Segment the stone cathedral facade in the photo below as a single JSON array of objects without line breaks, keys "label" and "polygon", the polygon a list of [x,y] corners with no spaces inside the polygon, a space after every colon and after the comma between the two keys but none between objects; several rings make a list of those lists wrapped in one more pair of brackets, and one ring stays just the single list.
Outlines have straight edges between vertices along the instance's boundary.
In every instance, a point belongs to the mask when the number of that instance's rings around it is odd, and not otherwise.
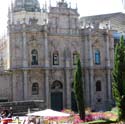
[{"label": "stone cathedral facade", "polygon": [[38,0],[15,0],[15,1],[8,13],[8,37],[0,42],[2,47],[0,50],[1,59],[0,84],[0,102],[6,101],[10,102],[19,101],[42,101],[42,104],[47,108],[51,108],[57,110],[61,110],[65,108],[72,108],[73,110],[77,110],[73,90],[73,73],[76,66],[76,59],[78,54],[80,54],[81,61],[83,74],[84,86],[84,91],[85,97],[86,107],[90,107],[94,110],[104,110],[110,107],[112,102],[111,73],[113,67],[114,51],[114,40],[112,34],[112,30],[107,29],[100,29],[97,24],[89,25],[83,28],[80,25],[79,15],[76,9],[71,8],[65,0],[58,1],[56,7],[50,6],[48,11],[46,11],[46,7],[41,10]]}]

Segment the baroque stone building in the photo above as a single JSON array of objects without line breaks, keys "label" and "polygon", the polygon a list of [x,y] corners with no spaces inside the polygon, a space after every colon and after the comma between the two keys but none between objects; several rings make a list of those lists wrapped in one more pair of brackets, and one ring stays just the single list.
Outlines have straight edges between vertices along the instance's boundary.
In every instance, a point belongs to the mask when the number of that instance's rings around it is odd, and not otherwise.
[{"label": "baroque stone building", "polygon": [[79,53],[80,55],[82,66],[84,85],[84,90],[86,106],[90,107],[94,110],[104,110],[110,107],[112,103],[111,72],[113,67],[114,55],[114,39],[112,33],[113,31],[107,27],[102,29],[97,23],[93,23],[93,25],[89,25],[86,27],[81,27],[80,22],[79,15],[76,9],[71,8],[71,6],[68,6],[67,2],[63,0],[59,1],[55,7],[50,6],[48,12],[45,7],[42,11],[38,0],[15,0],[14,4],[9,11],[8,18],[8,37],[6,41],[6,45],[0,50],[1,56],[0,86],[0,101],[6,101],[10,102],[19,101],[41,101],[45,108],[51,108],[57,110],[61,110],[64,108],[72,108],[73,110],[77,110],[73,90],[73,73],[76,66],[76,58]]}]

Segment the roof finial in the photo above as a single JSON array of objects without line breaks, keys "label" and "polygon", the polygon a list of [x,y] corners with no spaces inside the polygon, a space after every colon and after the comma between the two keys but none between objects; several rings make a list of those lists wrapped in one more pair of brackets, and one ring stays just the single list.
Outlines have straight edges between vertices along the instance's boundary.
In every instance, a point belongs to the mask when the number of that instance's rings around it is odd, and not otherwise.
[{"label": "roof finial", "polygon": [[47,11],[47,1],[45,0],[45,11]]},{"label": "roof finial", "polygon": [[22,0],[23,2],[23,7],[24,9],[24,4],[25,2],[26,1]]},{"label": "roof finial", "polygon": [[49,0],[49,7],[51,7],[51,0]]},{"label": "roof finial", "polygon": [[11,11],[13,11],[13,1],[11,0]]},{"label": "roof finial", "polygon": [[122,0],[123,8],[125,8],[125,0]]},{"label": "roof finial", "polygon": [[69,8],[71,8],[71,2],[69,2]]},{"label": "roof finial", "polygon": [[76,11],[78,9],[77,2],[77,0],[76,1]]}]

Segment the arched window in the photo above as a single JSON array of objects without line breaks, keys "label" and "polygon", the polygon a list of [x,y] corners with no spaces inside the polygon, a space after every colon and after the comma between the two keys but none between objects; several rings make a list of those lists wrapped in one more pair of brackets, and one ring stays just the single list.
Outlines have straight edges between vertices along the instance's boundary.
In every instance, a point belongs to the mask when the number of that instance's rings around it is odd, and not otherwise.
[{"label": "arched window", "polygon": [[39,87],[38,83],[33,83],[32,86],[32,95],[38,95],[39,93]]},{"label": "arched window", "polygon": [[33,49],[31,53],[32,55],[32,63],[30,64],[34,65],[38,65],[38,51],[34,49],[34,51]]},{"label": "arched window", "polygon": [[100,64],[100,52],[101,51],[97,50],[95,52],[95,64]]},{"label": "arched window", "polygon": [[97,81],[96,84],[96,91],[101,91],[101,81]]},{"label": "arched window", "polygon": [[58,51],[55,51],[53,54],[53,65],[59,65],[59,55]]},{"label": "arched window", "polygon": [[77,60],[78,54],[76,50],[74,53],[73,51],[73,65],[76,65],[77,64]]},{"label": "arched window", "polygon": [[57,89],[62,89],[63,87],[62,83],[59,81],[54,81],[52,85],[51,84],[51,89],[54,89],[52,90]]}]

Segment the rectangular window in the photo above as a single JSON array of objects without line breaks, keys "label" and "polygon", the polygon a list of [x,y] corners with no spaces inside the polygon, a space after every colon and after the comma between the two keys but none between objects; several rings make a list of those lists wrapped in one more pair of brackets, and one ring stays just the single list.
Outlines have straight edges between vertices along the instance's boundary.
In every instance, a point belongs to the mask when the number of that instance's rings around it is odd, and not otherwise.
[{"label": "rectangular window", "polygon": [[98,50],[96,50],[95,55],[95,64],[100,64],[100,59],[101,61],[100,56],[100,51]]}]

